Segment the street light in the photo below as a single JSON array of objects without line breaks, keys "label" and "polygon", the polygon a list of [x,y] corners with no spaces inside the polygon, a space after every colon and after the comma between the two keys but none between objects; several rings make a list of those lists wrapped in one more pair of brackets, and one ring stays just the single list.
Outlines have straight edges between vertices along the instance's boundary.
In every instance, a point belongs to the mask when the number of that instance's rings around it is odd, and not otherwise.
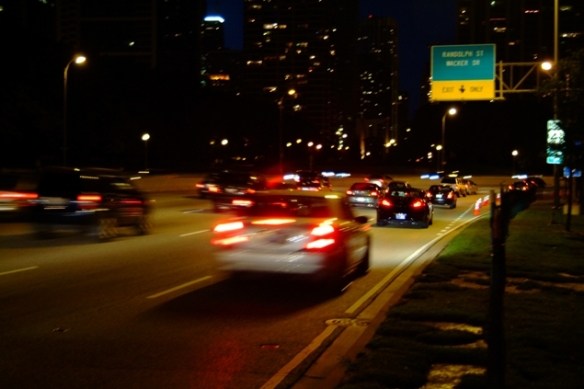
[{"label": "street light", "polygon": [[148,133],[144,133],[141,138],[144,142],[145,148],[144,159],[145,157],[144,164],[144,169],[147,170],[148,166],[148,157],[147,148],[148,140],[150,139],[150,135]]},{"label": "street light", "polygon": [[86,61],[86,57],[81,55],[77,55],[67,63],[64,69],[63,82],[63,165],[66,166],[67,164],[67,90],[68,70],[71,63],[81,64]]},{"label": "street light", "polygon": [[296,91],[293,89],[289,89],[286,93],[281,95],[280,99],[278,100],[279,114],[279,169],[281,174],[285,173],[284,172],[284,168],[283,164],[284,156],[283,131],[283,126],[284,128],[283,119],[284,99],[286,95],[292,96],[296,95]]},{"label": "street light", "polygon": [[511,154],[512,154],[513,159],[512,174],[512,178],[515,174],[516,166],[516,157],[519,155],[518,150],[513,150]]},{"label": "street light", "polygon": [[443,115],[442,120],[442,145],[441,143],[442,149],[442,161],[441,163],[444,170],[445,170],[446,166],[447,161],[446,163],[445,136],[445,131],[446,119],[447,115],[451,116],[456,114],[457,112],[456,108],[451,108]]}]

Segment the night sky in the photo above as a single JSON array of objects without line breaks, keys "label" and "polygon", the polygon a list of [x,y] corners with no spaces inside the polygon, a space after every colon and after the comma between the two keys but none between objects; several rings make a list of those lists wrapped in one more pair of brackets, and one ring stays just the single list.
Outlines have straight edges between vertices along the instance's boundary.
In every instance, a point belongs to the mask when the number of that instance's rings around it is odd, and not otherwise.
[{"label": "night sky", "polygon": [[[394,18],[399,24],[400,89],[410,93],[411,113],[418,107],[420,99],[419,90],[424,69],[429,64],[430,54],[429,46],[441,44],[456,44],[456,11],[455,0],[360,0],[360,15],[363,19],[369,15]],[[208,6],[209,14],[219,14],[225,18],[226,46],[232,49],[242,49],[243,0],[208,0]]]}]

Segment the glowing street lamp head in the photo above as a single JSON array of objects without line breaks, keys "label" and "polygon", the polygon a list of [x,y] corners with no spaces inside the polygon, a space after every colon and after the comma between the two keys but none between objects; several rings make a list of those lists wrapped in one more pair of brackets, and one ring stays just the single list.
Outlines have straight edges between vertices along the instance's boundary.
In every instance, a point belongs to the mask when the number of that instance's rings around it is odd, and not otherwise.
[{"label": "glowing street lamp head", "polygon": [[551,62],[547,61],[541,64],[541,68],[544,70],[548,71],[552,69],[553,68],[553,64]]},{"label": "glowing street lamp head", "polygon": [[148,141],[150,139],[150,135],[148,133],[144,133],[141,138],[144,141]]},{"label": "glowing street lamp head", "polygon": [[289,89],[287,93],[288,93],[288,95],[292,96],[296,94],[296,90],[294,89]]},{"label": "glowing street lamp head", "polygon": [[450,108],[448,111],[449,114],[451,115],[455,115],[457,113],[457,109],[455,108]]},{"label": "glowing street lamp head", "polygon": [[77,64],[81,64],[85,62],[86,62],[86,57],[81,55],[79,55],[74,58],[74,62]]},{"label": "glowing street lamp head", "polygon": [[512,152],[512,156],[514,156],[514,157],[518,155],[519,154],[517,150],[513,150]]}]

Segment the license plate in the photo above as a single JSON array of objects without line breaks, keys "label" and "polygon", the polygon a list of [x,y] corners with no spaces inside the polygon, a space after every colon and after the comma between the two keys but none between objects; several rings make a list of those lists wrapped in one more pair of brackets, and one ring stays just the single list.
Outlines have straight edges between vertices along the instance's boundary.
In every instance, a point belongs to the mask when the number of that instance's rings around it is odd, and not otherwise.
[{"label": "license plate", "polygon": [[439,199],[440,199],[444,196],[441,194],[436,194],[436,198]]},{"label": "license plate", "polygon": [[405,220],[407,216],[407,214],[403,213],[400,213],[396,214],[396,219],[399,220]]},{"label": "license plate", "polygon": [[363,197],[357,197],[356,200],[358,202],[364,202],[367,200]]}]

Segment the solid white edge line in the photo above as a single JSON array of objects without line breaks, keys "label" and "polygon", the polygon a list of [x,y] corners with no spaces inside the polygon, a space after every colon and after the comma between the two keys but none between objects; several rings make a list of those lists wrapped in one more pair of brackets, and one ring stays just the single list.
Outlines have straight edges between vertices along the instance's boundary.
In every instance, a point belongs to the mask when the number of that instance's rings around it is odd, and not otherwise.
[{"label": "solid white edge line", "polygon": [[[298,354],[286,365],[281,369],[259,389],[273,389],[286,378],[289,373],[296,367],[313,351],[319,347],[322,343],[337,327],[335,326],[329,326],[320,334],[304,349]],[[401,266],[411,259],[414,255],[435,242],[441,239],[444,236],[439,236],[418,250],[403,261],[397,267]],[[463,226],[485,215],[479,215],[481,216],[476,216],[449,232],[450,233]],[[376,291],[384,285],[384,280],[373,287],[372,290]],[[472,207],[460,216],[464,215],[474,208]],[[346,311],[347,313],[351,308],[357,306],[354,303],[353,306]],[[359,301],[363,301],[367,300],[362,297]],[[370,296],[369,292],[365,295]],[[383,279],[387,279],[389,275]],[[395,269],[394,271],[390,274],[395,273]]]},{"label": "solid white edge line", "polygon": [[263,385],[260,389],[270,389],[274,388],[282,382],[288,375],[295,368],[307,358],[312,352],[318,348],[327,337],[331,335],[333,331],[338,327],[335,326],[329,326],[320,334],[305,348],[299,353],[287,364],[282,368]]},{"label": "solid white edge line", "polygon": [[159,293],[146,297],[149,299],[153,299],[173,292],[189,286],[206,280],[212,278],[212,276],[206,276],[199,279],[183,284],[178,286]]},{"label": "solid white edge line", "polygon": [[204,230],[188,233],[186,233],[178,236],[183,237],[184,237],[192,235],[194,235],[202,233],[212,231],[209,229],[205,230]]},{"label": "solid white edge line", "polygon": [[[451,229],[443,234],[439,235],[410,255],[400,263],[378,283],[346,310],[345,313],[352,314],[366,301],[372,296],[377,293],[380,289],[386,285],[386,283],[392,279],[402,271],[402,269],[408,265],[420,255],[427,250],[434,244],[445,236],[455,231],[459,228],[476,219],[476,216],[465,223],[463,223],[456,227]],[[463,216],[473,208],[470,208],[460,216]]]},{"label": "solid white edge line", "polygon": [[10,271],[0,273],[0,276],[10,274],[26,271],[31,270],[37,269],[39,267],[37,266],[32,266],[34,267],[23,268]]}]

